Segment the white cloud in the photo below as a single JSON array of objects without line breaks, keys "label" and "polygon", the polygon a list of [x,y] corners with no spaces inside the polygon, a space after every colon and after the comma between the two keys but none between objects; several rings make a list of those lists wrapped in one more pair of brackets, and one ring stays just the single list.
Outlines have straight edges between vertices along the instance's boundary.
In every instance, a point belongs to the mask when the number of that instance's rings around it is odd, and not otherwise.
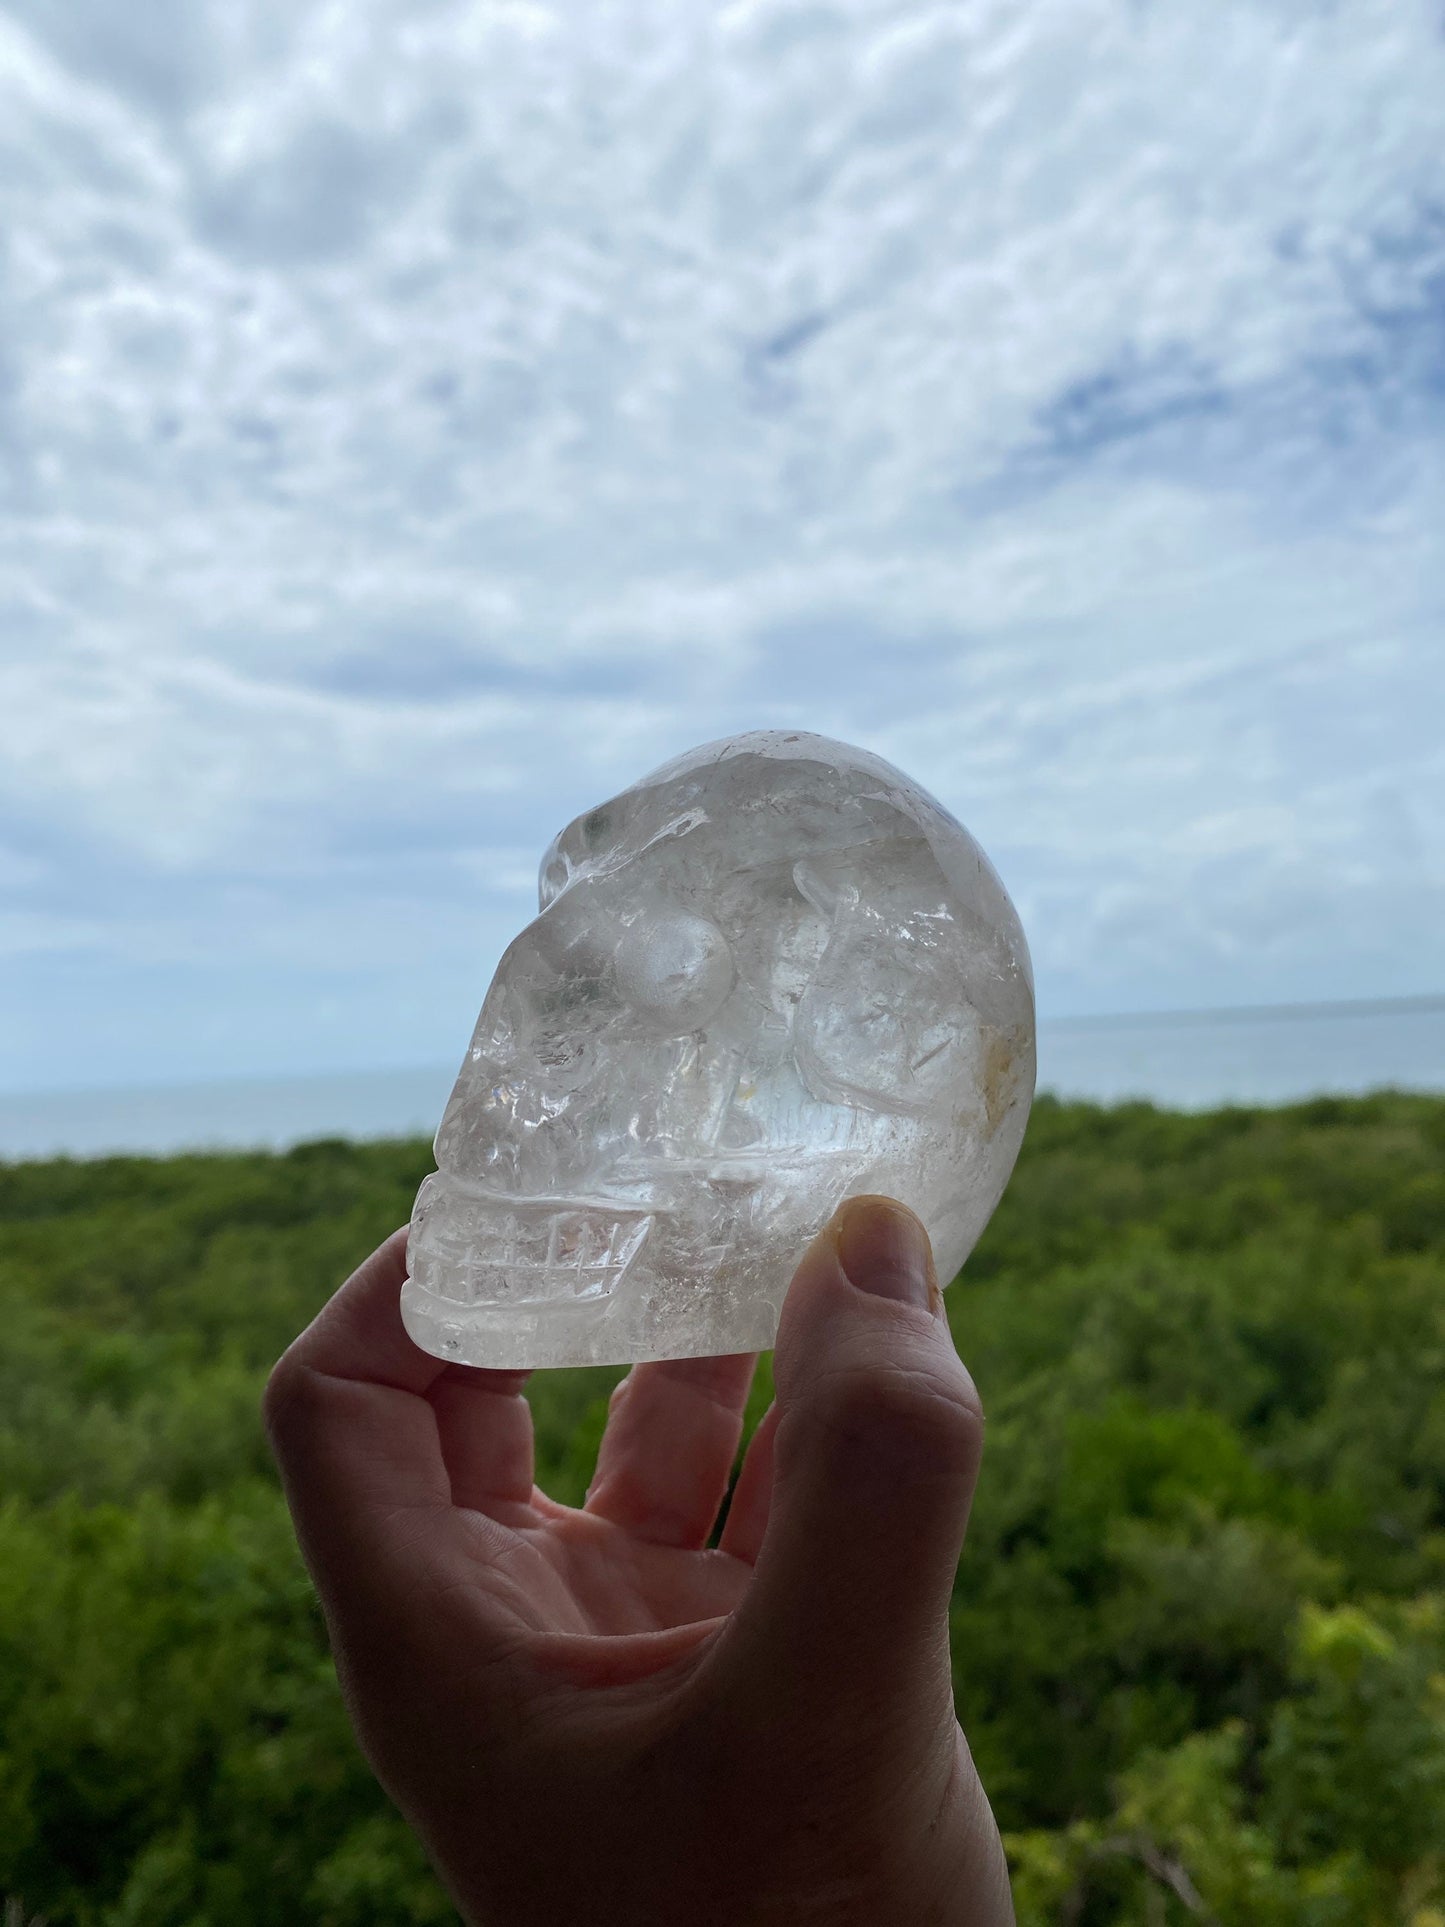
[{"label": "white cloud", "polygon": [[[522,4],[164,6],[138,24],[93,0],[60,9],[0,0],[0,697],[0,827],[27,848],[8,953],[170,958],[195,976],[167,1005],[182,1028],[208,968],[325,967],[388,904],[431,938],[429,969],[477,985],[525,899],[526,858],[567,814],[695,739],[781,717],[871,742],[929,780],[997,852],[1030,922],[1046,1005],[1088,1008],[1430,988],[1444,932],[1439,714],[1445,586],[1445,45],[1431,7],[1392,0],[941,7],[870,0],[806,6],[631,0],[583,11]],[[67,1026],[41,977],[15,979],[43,1037]],[[436,1049],[448,1055],[455,1014],[436,1000]]]}]

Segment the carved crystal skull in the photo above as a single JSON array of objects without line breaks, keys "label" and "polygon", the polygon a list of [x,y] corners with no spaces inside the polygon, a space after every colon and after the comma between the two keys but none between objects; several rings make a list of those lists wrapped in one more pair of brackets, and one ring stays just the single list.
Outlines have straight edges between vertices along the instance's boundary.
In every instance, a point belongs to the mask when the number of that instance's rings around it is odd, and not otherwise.
[{"label": "carved crystal skull", "polygon": [[1022,1139],[1034,1083],[1034,998],[1025,936],[999,879],[970,834],[921,788],[878,757],[814,735],[759,731],[695,749],[569,825],[543,858],[539,915],[508,947],[490,987],[434,1145],[438,1167],[416,1197],[401,1310],[411,1338],[437,1356],[492,1368],[600,1363],[751,1351],[774,1343],[783,1295],[801,1251],[845,1196],[878,1191],[908,1202],[929,1227],[941,1280],[950,1279],[976,1241],[1005,1186]]}]

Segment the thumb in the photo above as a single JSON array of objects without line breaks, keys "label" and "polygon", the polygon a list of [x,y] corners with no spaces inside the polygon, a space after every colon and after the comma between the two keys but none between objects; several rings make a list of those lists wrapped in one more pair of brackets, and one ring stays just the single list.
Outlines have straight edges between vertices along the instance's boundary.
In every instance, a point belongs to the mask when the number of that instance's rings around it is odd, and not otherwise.
[{"label": "thumb", "polygon": [[783,1309],[774,1366],[778,1408],[772,1503],[754,1582],[734,1617],[734,1658],[771,1701],[771,1710],[809,1719],[906,1718],[922,1709],[952,1708],[947,1609],[981,1458],[984,1422],[977,1392],[951,1341],[925,1228],[911,1211],[890,1199],[868,1196],[847,1201],[806,1251]]}]

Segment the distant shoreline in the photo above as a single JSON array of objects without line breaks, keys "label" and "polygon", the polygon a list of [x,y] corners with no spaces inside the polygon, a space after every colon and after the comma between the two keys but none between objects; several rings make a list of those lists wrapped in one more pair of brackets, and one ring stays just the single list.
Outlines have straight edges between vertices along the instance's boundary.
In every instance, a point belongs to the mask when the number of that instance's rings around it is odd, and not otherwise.
[{"label": "distant shoreline", "polygon": [[[1445,995],[1325,1004],[1047,1018],[1039,1026],[1039,1087],[1058,1096],[1112,1104],[1141,1098],[1165,1109],[1199,1111],[1230,1104],[1281,1105],[1321,1095],[1360,1095],[1383,1088],[1445,1094]],[[298,1076],[219,1079],[153,1086],[0,1094],[0,1160],[124,1153],[159,1155],[206,1149],[277,1149],[327,1136],[365,1141],[433,1136],[455,1076],[455,1063]]]},{"label": "distant shoreline", "polygon": [[[1122,1029],[1304,1020],[1445,1013],[1445,992],[1395,997],[1212,1007],[1187,1007],[1125,1012],[1083,1013],[1039,1018],[1040,1033],[1101,1029]],[[371,1083],[379,1079],[425,1077],[441,1074],[441,1066],[410,1064],[392,1066],[314,1070],[293,1073],[241,1074],[137,1084],[128,1083],[0,1089],[0,1105],[137,1096],[355,1081]],[[446,1075],[454,1075],[454,1064],[446,1068]]]},{"label": "distant shoreline", "polygon": [[1290,1021],[1373,1016],[1408,1016],[1425,1013],[1445,1012],[1445,993],[1388,998],[1339,1000],[1321,1002],[1171,1009],[1152,1012],[1108,1013],[1047,1018],[1040,1020],[1040,1029],[1065,1030],[1163,1025],[1224,1024],[1237,1022]]}]

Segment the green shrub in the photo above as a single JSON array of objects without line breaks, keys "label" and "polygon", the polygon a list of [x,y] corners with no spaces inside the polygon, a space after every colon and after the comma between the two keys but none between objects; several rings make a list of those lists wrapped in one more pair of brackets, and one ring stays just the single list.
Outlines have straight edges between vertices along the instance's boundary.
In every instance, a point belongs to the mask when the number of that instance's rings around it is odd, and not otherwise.
[{"label": "green shrub", "polygon": [[[1445,1101],[1387,1095],[1195,1116],[1039,1102],[1014,1184],[948,1301],[953,1328],[989,1409],[988,1454],[951,1615],[959,1705],[1010,1847],[1024,1926],[1129,1927],[1210,1918],[1223,1927],[1445,1927],[1445,1605]],[[0,1889],[10,1921],[68,1927],[421,1927],[453,1918],[414,1844],[356,1754],[258,1424],[258,1396],[269,1364],[356,1261],[405,1217],[428,1158],[423,1145],[320,1143],[288,1153],[0,1166]],[[616,1370],[540,1374],[533,1388],[540,1479],[563,1500],[582,1499]],[[765,1364],[748,1411],[755,1423],[771,1384]]]}]

